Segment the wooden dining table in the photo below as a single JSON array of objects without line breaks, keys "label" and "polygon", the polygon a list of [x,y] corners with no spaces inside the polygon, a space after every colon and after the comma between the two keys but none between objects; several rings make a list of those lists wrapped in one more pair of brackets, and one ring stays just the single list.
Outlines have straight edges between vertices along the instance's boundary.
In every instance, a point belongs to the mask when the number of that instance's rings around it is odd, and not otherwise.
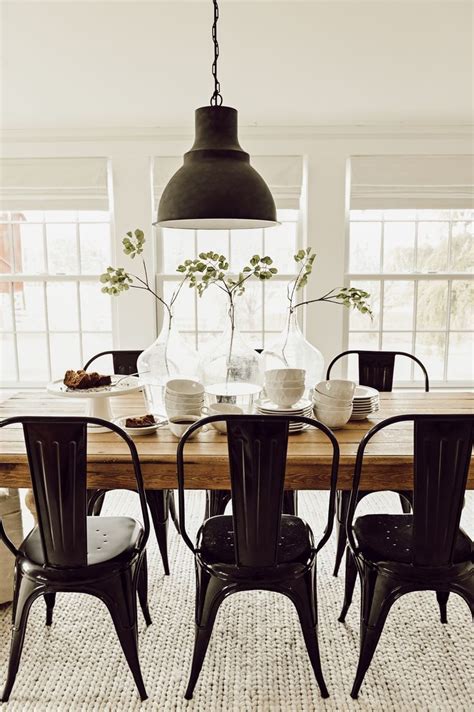
[{"label": "wooden dining table", "polygon": [[[474,413],[474,394],[467,392],[434,392],[396,391],[380,394],[380,410],[367,420],[350,422],[335,433],[340,446],[339,489],[350,490],[358,444],[365,433],[377,422],[391,416],[400,414],[433,413]],[[413,424],[403,422],[385,429],[375,436],[367,451],[360,488],[371,490],[400,490],[412,488],[413,454]],[[323,433],[312,428],[289,437],[285,488],[292,490],[328,490],[332,448]],[[188,441],[185,449],[186,487],[192,489],[229,489],[229,480],[226,436],[211,429]],[[118,435],[112,432],[89,433],[88,438],[88,487],[93,488],[134,488],[134,477],[128,448]],[[134,438],[140,458],[146,489],[177,488],[176,465],[176,439],[166,427],[150,435],[143,435]],[[0,419],[22,415],[42,415],[57,416],[85,414],[85,402],[77,399],[57,398],[43,391],[27,390],[15,393],[0,403]],[[19,424],[0,429],[0,487],[30,487],[30,478],[22,428]],[[138,392],[113,399],[114,416],[143,414],[146,410],[142,393]],[[471,463],[467,487],[474,490],[474,467]]]}]

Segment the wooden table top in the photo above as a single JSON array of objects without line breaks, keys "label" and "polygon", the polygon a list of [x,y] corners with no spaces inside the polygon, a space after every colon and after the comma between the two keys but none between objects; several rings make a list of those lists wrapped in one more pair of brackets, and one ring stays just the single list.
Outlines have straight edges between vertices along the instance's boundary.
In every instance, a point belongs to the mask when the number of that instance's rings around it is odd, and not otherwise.
[{"label": "wooden table top", "polygon": [[[341,451],[338,485],[340,489],[350,489],[357,447],[364,434],[377,422],[393,415],[423,413],[474,413],[474,394],[463,392],[396,392],[380,394],[380,412],[368,420],[348,423],[345,427],[335,432]],[[372,490],[393,489],[408,489],[412,487],[413,427],[411,423],[399,423],[377,434],[367,449],[361,487]],[[328,489],[332,449],[322,432],[311,429],[289,437],[286,483],[287,489]],[[200,434],[186,445],[186,486],[193,489],[223,489],[229,486],[226,436],[210,430]],[[127,447],[115,433],[98,433],[88,435],[88,482],[90,487],[122,488],[133,487],[134,481]],[[141,462],[146,487],[150,489],[176,488],[176,453],[177,441],[168,429],[164,428],[150,435],[135,438]],[[57,398],[41,391],[24,391],[13,395],[0,404],[0,419],[18,415],[80,415],[85,413],[86,401],[75,399]],[[0,429],[0,487],[28,487],[30,483],[26,454],[21,426],[16,425]],[[115,416],[138,414],[146,412],[141,392],[112,399],[112,408]],[[474,465],[469,473],[468,488],[474,489]]]}]

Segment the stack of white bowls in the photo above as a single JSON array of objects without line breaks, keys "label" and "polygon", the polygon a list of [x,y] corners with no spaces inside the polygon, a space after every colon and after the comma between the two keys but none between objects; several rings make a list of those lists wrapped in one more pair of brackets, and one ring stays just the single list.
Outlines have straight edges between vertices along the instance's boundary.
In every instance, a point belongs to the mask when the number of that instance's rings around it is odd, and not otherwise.
[{"label": "stack of white bowls", "polygon": [[379,410],[379,391],[371,387],[360,385],[356,387],[353,400],[353,410],[351,420],[363,420]]},{"label": "stack of white bowls", "polygon": [[271,402],[281,407],[290,407],[299,401],[305,393],[305,369],[283,368],[281,369],[273,369],[265,371],[265,391],[266,395]]},{"label": "stack of white bowls", "polygon": [[192,380],[179,378],[170,380],[166,383],[164,397],[166,411],[168,418],[184,415],[200,416],[204,405],[204,387],[200,382]]},{"label": "stack of white bowls", "polygon": [[336,429],[342,427],[348,422],[351,417],[353,408],[353,398],[356,386],[353,381],[335,379],[331,380],[322,381],[315,386],[312,398],[315,417],[321,422],[331,428]]}]

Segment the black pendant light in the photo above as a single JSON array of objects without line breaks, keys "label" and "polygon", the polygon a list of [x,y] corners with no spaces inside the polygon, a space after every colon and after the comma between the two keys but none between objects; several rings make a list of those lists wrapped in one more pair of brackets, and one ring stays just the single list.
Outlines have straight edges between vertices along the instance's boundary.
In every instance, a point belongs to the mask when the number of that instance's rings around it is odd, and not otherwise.
[{"label": "black pendant light", "polygon": [[268,187],[257,171],[250,165],[249,156],[239,145],[237,133],[237,110],[222,105],[222,97],[217,76],[217,60],[220,52],[217,37],[217,22],[219,15],[217,0],[213,0],[214,16],[212,35],[214,46],[214,59],[212,67],[215,88],[209,106],[198,108],[195,112],[195,140],[193,146],[184,156],[183,166],[173,175],[163,192],[158,209],[157,224],[163,227],[187,229],[236,229],[269,227],[277,224],[275,203]]}]

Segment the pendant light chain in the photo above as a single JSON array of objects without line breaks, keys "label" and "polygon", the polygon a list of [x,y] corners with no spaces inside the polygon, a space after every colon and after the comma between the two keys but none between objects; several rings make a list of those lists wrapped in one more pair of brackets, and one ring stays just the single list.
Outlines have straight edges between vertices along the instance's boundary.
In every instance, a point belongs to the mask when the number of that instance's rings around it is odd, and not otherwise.
[{"label": "pendant light chain", "polygon": [[214,60],[212,66],[212,74],[214,78],[214,91],[211,97],[210,102],[211,106],[221,106],[224,101],[220,92],[220,83],[217,77],[217,63],[219,55],[219,46],[217,38],[217,22],[219,18],[219,10],[217,0],[213,0],[214,12],[214,20],[212,28],[212,38],[214,45]]}]

